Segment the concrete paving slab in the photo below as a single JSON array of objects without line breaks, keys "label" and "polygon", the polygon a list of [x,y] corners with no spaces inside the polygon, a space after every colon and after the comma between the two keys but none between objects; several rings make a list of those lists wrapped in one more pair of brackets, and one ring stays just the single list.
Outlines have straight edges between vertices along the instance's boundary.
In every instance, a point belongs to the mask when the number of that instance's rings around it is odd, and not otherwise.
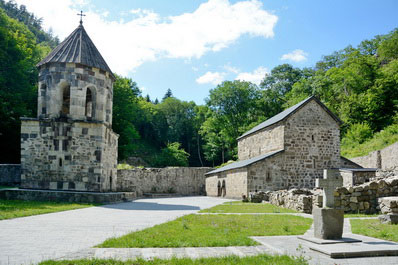
[{"label": "concrete paving slab", "polygon": [[[212,207],[230,200],[210,197],[196,196],[194,197],[162,198],[156,199],[141,199],[131,202],[107,205],[82,209],[46,214],[0,221],[0,265],[9,265],[34,264],[44,260],[57,258],[65,256],[69,253],[79,253],[101,243],[108,238],[120,236],[133,231],[139,230],[172,220],[187,214],[195,213],[201,209]],[[148,252],[147,256],[152,255]]]},{"label": "concrete paving slab", "polygon": [[343,258],[364,257],[387,256],[398,256],[398,244],[390,241],[381,240],[376,238],[368,237],[360,235],[353,235],[351,236],[363,241],[358,243],[334,244],[321,245],[319,244],[313,244],[309,245],[309,249],[322,253],[331,257],[332,258]]},{"label": "concrete paving slab", "polygon": [[299,239],[308,241],[312,243],[319,244],[331,244],[348,243],[352,243],[361,242],[361,240],[356,238],[344,237],[343,237],[340,239],[332,239],[334,240],[328,239],[324,239],[307,236],[298,236]]},{"label": "concrete paving slab", "polygon": [[[394,265],[398,264],[398,256],[382,256],[360,257],[345,257],[336,259],[311,249],[311,246],[323,246],[321,247],[337,246],[344,247],[349,250],[349,244],[320,245],[301,240],[296,236],[268,236],[266,237],[250,237],[252,238],[266,247],[272,249],[279,254],[285,254],[303,258],[307,260],[310,265],[359,265],[357,264],[366,265],[382,264],[385,265]],[[368,241],[374,239],[362,236],[354,235],[359,237],[364,243],[349,243],[352,244],[364,244],[365,241],[370,245]]]}]

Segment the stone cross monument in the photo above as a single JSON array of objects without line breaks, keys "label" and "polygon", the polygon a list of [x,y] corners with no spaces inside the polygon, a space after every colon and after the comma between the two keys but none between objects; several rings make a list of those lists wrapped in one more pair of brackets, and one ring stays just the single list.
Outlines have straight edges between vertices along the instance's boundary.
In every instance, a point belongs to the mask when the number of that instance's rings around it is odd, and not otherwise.
[{"label": "stone cross monument", "polygon": [[344,215],[344,211],[339,209],[334,209],[334,192],[335,188],[342,186],[343,182],[342,178],[339,173],[338,169],[325,169],[323,179],[316,179],[316,187],[323,187],[323,207],[321,208],[313,207],[314,231],[314,237],[322,239],[341,239],[343,233]]},{"label": "stone cross monument", "polygon": [[343,186],[343,182],[342,178],[339,173],[338,170],[324,170],[324,175],[323,179],[316,179],[316,187],[319,188],[323,188],[323,208],[334,208],[334,192],[337,187],[339,187]]}]

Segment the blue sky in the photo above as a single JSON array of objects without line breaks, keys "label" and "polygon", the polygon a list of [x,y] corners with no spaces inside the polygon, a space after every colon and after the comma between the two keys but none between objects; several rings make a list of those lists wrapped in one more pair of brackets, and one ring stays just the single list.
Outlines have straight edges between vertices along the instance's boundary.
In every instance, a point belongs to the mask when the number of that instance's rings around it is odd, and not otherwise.
[{"label": "blue sky", "polygon": [[206,1],[192,0],[179,0],[167,1],[153,0],[111,0],[16,0],[20,4],[25,4],[29,10],[42,17],[45,28],[51,27],[54,33],[62,40],[77,26],[79,18],[75,15],[80,8],[88,15],[84,19],[84,26],[113,71],[132,78],[143,91],[143,95],[149,94],[152,99],[161,98],[169,87],[177,98],[203,104],[210,90],[223,80],[243,79],[258,83],[273,67],[283,63],[290,63],[298,68],[312,66],[323,56],[350,45],[355,46],[364,40],[379,34],[386,34],[398,26],[398,1],[394,0],[377,1],[363,0],[344,1],[294,0],[243,1],[213,0]]}]

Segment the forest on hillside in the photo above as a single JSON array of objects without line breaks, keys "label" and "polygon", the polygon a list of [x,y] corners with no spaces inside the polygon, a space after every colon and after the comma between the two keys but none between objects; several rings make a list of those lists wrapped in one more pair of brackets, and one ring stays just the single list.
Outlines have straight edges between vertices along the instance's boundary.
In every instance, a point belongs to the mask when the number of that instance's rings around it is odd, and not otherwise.
[{"label": "forest on hillside", "polygon": [[[225,81],[211,90],[203,105],[197,105],[193,102],[182,101],[173,96],[172,90],[168,89],[162,99],[151,99],[149,95],[143,95],[136,83],[129,78],[116,75],[116,81],[114,85],[113,128],[119,135],[119,162],[131,157],[139,157],[149,166],[214,166],[237,158],[237,145],[236,138],[249,129],[311,95],[315,95],[331,109],[344,123],[342,127],[342,150],[349,155],[351,149],[364,144],[381,135],[383,144],[388,142],[387,138],[398,133],[398,29],[393,29],[390,33],[362,41],[357,47],[349,46],[324,57],[312,67],[300,69],[285,63],[274,68],[264,78],[259,86],[245,81]],[[41,19],[36,17],[22,6],[0,0],[0,151],[0,163],[20,163],[20,116],[35,117],[37,112],[37,70],[35,65],[51,51],[60,41],[49,32],[45,32],[41,26]]]}]

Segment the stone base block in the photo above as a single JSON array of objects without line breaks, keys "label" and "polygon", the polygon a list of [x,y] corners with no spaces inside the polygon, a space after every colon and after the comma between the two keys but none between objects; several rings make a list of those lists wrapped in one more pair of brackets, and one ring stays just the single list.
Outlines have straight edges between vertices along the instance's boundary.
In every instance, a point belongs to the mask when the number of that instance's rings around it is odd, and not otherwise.
[{"label": "stone base block", "polygon": [[121,202],[130,201],[136,198],[136,192],[84,192],[62,191],[40,190],[18,189],[8,189],[6,190],[0,190],[0,199],[13,200],[40,201],[72,202],[75,203],[96,203],[100,204]]},{"label": "stone base block", "polygon": [[398,214],[385,214],[387,215],[382,215],[378,216],[378,220],[379,219],[381,223],[388,224],[398,224]]},{"label": "stone base block", "polygon": [[322,239],[342,239],[344,220],[344,211],[339,209],[318,208],[314,208],[312,213],[314,222],[314,237]]}]

